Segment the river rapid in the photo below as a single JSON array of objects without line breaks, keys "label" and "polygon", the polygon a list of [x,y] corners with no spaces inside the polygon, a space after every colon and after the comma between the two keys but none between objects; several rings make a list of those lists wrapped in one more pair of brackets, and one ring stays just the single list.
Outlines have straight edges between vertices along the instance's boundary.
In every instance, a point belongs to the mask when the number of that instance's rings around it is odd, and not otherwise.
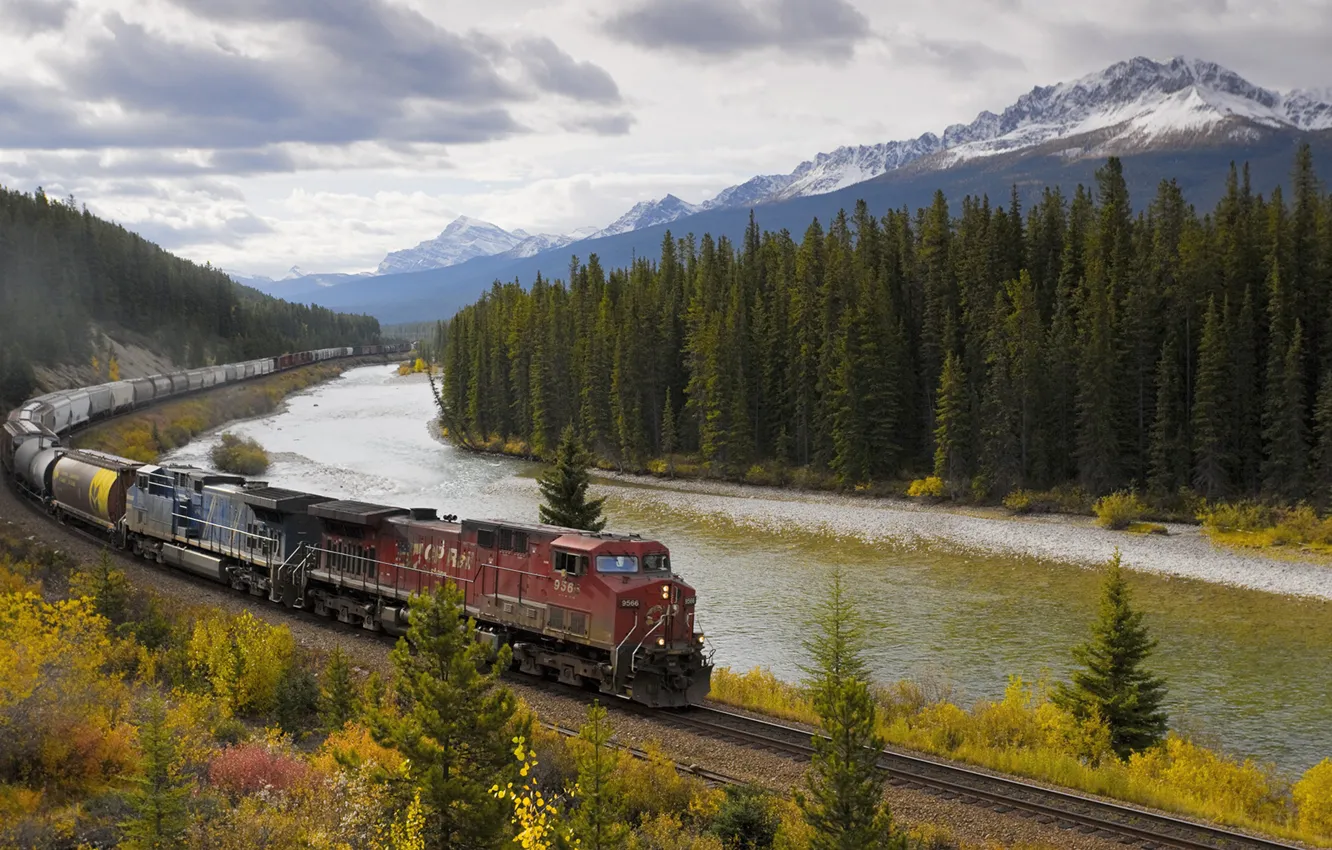
[{"label": "river rapid", "polygon": [[[1098,576],[1090,567],[1120,547],[1139,606],[1159,644],[1152,666],[1168,679],[1171,725],[1227,752],[1272,763],[1291,776],[1332,754],[1332,567],[1237,554],[1216,549],[1193,528],[1172,526],[1169,538],[1107,532],[1077,517],[1016,520],[994,514],[927,509],[903,503],[692,482],[684,483],[613,477],[598,480],[611,528],[660,539],[670,547],[675,568],[699,591],[699,623],[709,635],[719,664],[745,669],[761,664],[786,679],[799,679],[809,612],[832,567],[839,564],[874,626],[871,668],[883,681],[911,678],[952,689],[955,702],[998,697],[1009,676],[1063,678],[1072,664],[1068,648],[1084,639],[1097,607]],[[291,397],[277,413],[227,426],[227,430],[259,440],[274,461],[265,479],[277,486],[392,505],[432,507],[461,516],[537,520],[536,464],[462,451],[433,439],[427,425],[435,410],[423,376],[398,377],[391,366],[353,369],[334,381]],[[207,467],[216,432],[172,453],[168,459]]]}]

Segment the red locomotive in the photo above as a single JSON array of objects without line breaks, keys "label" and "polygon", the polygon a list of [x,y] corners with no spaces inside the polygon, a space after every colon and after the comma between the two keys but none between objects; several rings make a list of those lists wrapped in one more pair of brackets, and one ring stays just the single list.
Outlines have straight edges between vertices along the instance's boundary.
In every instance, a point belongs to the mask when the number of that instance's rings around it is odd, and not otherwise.
[{"label": "red locomotive", "polygon": [[680,707],[698,702],[708,694],[712,665],[695,622],[695,591],[672,572],[667,547],[636,535],[596,534],[545,525],[439,518],[432,509],[407,509],[349,501],[332,501],[309,505],[308,514],[321,520],[322,534],[291,586],[302,589],[299,604],[318,613],[398,633],[406,629],[406,605],[413,593],[428,592],[446,578],[461,588],[468,614],[476,620],[481,639],[494,646],[509,644],[518,668],[658,707]]}]

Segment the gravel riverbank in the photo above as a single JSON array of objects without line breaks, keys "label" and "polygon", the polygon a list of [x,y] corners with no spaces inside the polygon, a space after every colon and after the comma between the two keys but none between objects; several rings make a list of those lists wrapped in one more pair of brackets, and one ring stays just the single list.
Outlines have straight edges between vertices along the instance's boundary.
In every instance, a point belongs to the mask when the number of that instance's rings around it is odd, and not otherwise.
[{"label": "gravel riverbank", "polygon": [[722,519],[738,526],[769,532],[819,533],[899,546],[933,546],[1086,565],[1104,563],[1118,547],[1129,569],[1201,580],[1279,594],[1332,600],[1332,565],[1238,551],[1214,546],[1197,525],[1167,524],[1168,536],[1115,532],[1097,526],[1091,518],[1060,515],[1017,517],[996,509],[956,509],[891,499],[858,497],[701,481],[674,481],[604,473],[601,491],[623,502]]},{"label": "gravel riverbank", "polygon": [[[209,605],[235,613],[248,609],[266,622],[288,626],[299,646],[322,654],[340,645],[360,668],[388,673],[391,642],[383,637],[335,624],[244,596],[224,588],[127,557],[118,557],[117,564],[136,587],[152,589],[170,601]],[[898,821],[907,824],[931,823],[951,830],[963,842],[990,847],[1040,847],[1100,850],[1122,846],[1117,842],[1065,831],[1016,816],[890,786],[886,795]],[[638,747],[655,740],[672,760],[704,767],[787,794],[799,783],[806,764],[785,756],[705,738],[637,717],[613,715],[618,741]],[[0,485],[0,531],[22,537],[35,537],[88,563],[96,559],[101,547],[55,524],[23,505],[9,487]],[[512,689],[532,707],[542,719],[576,728],[585,718],[586,706],[583,702],[515,682]]]}]

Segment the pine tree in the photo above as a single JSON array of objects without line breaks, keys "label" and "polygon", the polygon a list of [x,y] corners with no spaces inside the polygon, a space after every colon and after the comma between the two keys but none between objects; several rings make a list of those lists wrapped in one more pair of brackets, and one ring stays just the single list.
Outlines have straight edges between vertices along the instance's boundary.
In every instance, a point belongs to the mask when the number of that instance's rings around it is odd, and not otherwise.
[{"label": "pine tree", "polygon": [[935,437],[934,474],[943,480],[955,495],[965,489],[970,480],[969,453],[971,434],[967,407],[966,380],[959,358],[950,353],[945,359],[937,396]]},{"label": "pine tree", "polygon": [[1084,488],[1093,493],[1107,493],[1120,483],[1120,448],[1117,427],[1116,389],[1119,385],[1117,359],[1114,346],[1112,306],[1105,282],[1094,278],[1088,281],[1080,331],[1080,347],[1077,395],[1077,456],[1080,479]]},{"label": "pine tree", "polygon": [[[1304,497],[1308,458],[1308,442],[1305,412],[1303,366],[1303,338],[1302,323],[1297,319],[1278,371],[1272,377],[1273,384],[1268,393],[1267,419],[1264,434],[1267,452],[1265,472],[1265,487],[1269,493],[1293,501]],[[1274,333],[1273,345],[1278,341]]]},{"label": "pine tree", "polygon": [[1156,383],[1156,414],[1151,437],[1149,490],[1161,498],[1173,494],[1188,481],[1190,462],[1190,450],[1186,418],[1187,400],[1183,396],[1183,381],[1173,331],[1163,344],[1157,366]]},{"label": "pine tree", "polygon": [[1143,614],[1132,609],[1129,589],[1121,568],[1120,554],[1117,550],[1105,568],[1098,618],[1093,625],[1090,641],[1073,649],[1073,656],[1082,668],[1074,672],[1071,684],[1061,683],[1054,693],[1055,702],[1081,720],[1098,719],[1106,724],[1110,734],[1111,747],[1121,759],[1149,747],[1161,740],[1166,730],[1167,716],[1161,707],[1166,693],[1164,681],[1147,671],[1145,663],[1156,645],[1143,623]]},{"label": "pine tree", "polygon": [[827,594],[817,605],[812,636],[804,642],[811,661],[805,669],[821,733],[813,738],[814,755],[806,779],[806,790],[796,792],[796,802],[814,833],[810,846],[816,850],[850,850],[854,848],[906,848],[905,838],[895,833],[891,814],[882,798],[886,777],[877,765],[884,743],[877,733],[877,706],[870,691],[864,653],[867,646],[866,627],[842,581],[841,573],[834,571]]},{"label": "pine tree", "polygon": [[1316,402],[1314,414],[1316,449],[1314,455],[1314,474],[1312,494],[1320,504],[1325,505],[1332,501],[1332,369],[1329,369],[1323,376]]},{"label": "pine tree", "polygon": [[374,740],[397,750],[409,763],[408,775],[386,777],[404,807],[418,791],[425,810],[427,848],[499,848],[507,841],[508,809],[488,790],[497,784],[503,786],[514,777],[510,738],[527,730],[516,730],[518,705],[513,693],[498,683],[500,674],[510,665],[511,651],[505,645],[487,673],[488,650],[476,640],[476,624],[465,616],[461,591],[448,582],[439,584],[433,593],[414,597],[409,608],[409,627],[390,655],[395,670],[394,693],[397,710],[371,706],[366,715]]},{"label": "pine tree", "polygon": [[323,680],[320,697],[320,713],[326,728],[333,731],[343,728],[348,722],[355,718],[358,712],[358,697],[354,683],[351,677],[351,667],[346,653],[340,647],[336,647],[330,655],[323,672]]},{"label": "pine tree", "polygon": [[605,708],[595,701],[588,711],[586,723],[581,727],[576,741],[572,742],[577,773],[578,807],[571,819],[572,830],[586,850],[609,850],[623,846],[629,830],[621,820],[623,783],[618,770],[620,751],[611,745],[613,731]]},{"label": "pine tree", "polygon": [[1198,357],[1198,367],[1192,413],[1194,468],[1193,485],[1207,499],[1215,499],[1227,494],[1231,488],[1228,475],[1229,461],[1226,436],[1230,425],[1227,402],[1229,379],[1227,372],[1226,345],[1220,318],[1214,299],[1209,301]]},{"label": "pine tree", "polygon": [[600,531],[605,525],[601,515],[604,498],[587,499],[589,476],[587,470],[590,460],[578,441],[572,426],[567,426],[563,432],[554,463],[538,480],[544,503],[540,507],[540,518],[543,523],[595,532]]},{"label": "pine tree", "polygon": [[146,702],[144,722],[138,728],[142,758],[140,767],[141,775],[132,779],[136,786],[127,799],[134,816],[122,825],[124,839],[120,846],[133,850],[169,850],[181,845],[187,821],[186,804],[188,789],[186,783],[179,775],[176,764],[177,757],[175,738],[166,724],[166,705],[160,697],[154,696]]}]

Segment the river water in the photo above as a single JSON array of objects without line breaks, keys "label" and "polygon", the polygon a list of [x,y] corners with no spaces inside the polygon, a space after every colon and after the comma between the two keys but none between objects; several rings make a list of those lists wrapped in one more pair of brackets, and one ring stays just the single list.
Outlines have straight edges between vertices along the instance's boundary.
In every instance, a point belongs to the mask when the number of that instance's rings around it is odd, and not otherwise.
[{"label": "river water", "polygon": [[[1275,764],[1283,773],[1296,774],[1332,753],[1332,568],[1216,552],[1192,529],[1173,527],[1170,538],[1147,538],[1106,532],[1079,520],[1053,519],[1025,522],[864,500],[702,484],[666,485],[636,480],[600,480],[611,528],[658,538],[671,548],[673,565],[699,590],[699,622],[715,647],[717,663],[743,669],[762,664],[786,679],[799,679],[808,614],[832,566],[838,565],[875,624],[871,668],[884,680],[911,678],[948,686],[960,702],[1001,695],[1009,675],[1063,677],[1071,664],[1069,648],[1084,638],[1097,606],[1098,576],[1086,566],[1120,545],[1138,603],[1160,645],[1151,663],[1168,680],[1171,724],[1233,754]],[[332,382],[293,396],[276,414],[228,426],[231,431],[258,439],[274,461],[265,478],[276,486],[395,505],[432,507],[462,516],[535,521],[539,499],[531,463],[463,452],[433,439],[426,426],[434,411],[428,386],[420,375],[400,379],[390,367],[357,368]],[[215,433],[174,452],[170,459],[205,466]]]}]

